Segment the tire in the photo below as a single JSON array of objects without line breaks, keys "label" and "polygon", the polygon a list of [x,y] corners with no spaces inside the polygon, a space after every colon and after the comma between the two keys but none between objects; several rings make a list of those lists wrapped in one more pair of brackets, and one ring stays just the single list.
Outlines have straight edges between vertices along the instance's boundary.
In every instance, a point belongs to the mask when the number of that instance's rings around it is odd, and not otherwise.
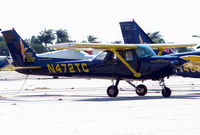
[{"label": "tire", "polygon": [[117,96],[119,92],[118,88],[115,86],[109,86],[107,89],[107,95],[110,97],[117,97]]},{"label": "tire", "polygon": [[141,84],[137,86],[136,89],[136,94],[139,96],[145,96],[147,92],[147,87],[145,85]]},{"label": "tire", "polygon": [[162,89],[162,96],[165,97],[170,97],[171,95],[171,89],[167,88],[169,87],[164,87],[166,88]]},{"label": "tire", "polygon": [[54,79],[58,79],[58,76],[53,76]]}]

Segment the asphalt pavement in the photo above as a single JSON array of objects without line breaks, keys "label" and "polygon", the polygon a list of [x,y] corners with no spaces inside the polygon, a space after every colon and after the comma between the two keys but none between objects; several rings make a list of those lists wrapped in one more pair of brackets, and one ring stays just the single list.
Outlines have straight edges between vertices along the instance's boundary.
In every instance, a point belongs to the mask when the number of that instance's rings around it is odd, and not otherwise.
[{"label": "asphalt pavement", "polygon": [[[148,87],[148,92],[146,96],[142,97],[137,96],[132,86],[122,80],[119,84],[120,91],[118,97],[114,98],[107,97],[106,88],[112,84],[111,80],[93,79],[65,78],[54,79],[49,76],[28,76],[12,71],[2,71],[0,74],[0,133],[3,135],[37,135],[41,134],[56,135],[125,135],[140,135],[176,135],[199,134],[200,130],[199,124],[200,118],[200,79],[196,79],[179,77],[171,77],[166,80],[166,85],[172,89],[172,94],[170,98],[163,98],[160,92],[161,88],[158,81],[145,81],[144,84]],[[141,84],[142,82],[136,81],[135,84]]]}]

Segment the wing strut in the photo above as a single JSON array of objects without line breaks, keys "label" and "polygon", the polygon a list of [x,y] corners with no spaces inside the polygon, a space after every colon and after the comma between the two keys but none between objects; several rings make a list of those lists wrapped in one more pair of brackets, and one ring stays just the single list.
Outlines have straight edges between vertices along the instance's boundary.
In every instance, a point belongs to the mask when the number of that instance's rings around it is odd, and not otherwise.
[{"label": "wing strut", "polygon": [[159,47],[157,56],[161,56],[161,55],[164,50],[164,48],[160,48]]},{"label": "wing strut", "polygon": [[129,67],[129,70],[133,73],[135,77],[139,78],[141,75],[141,74],[135,71],[126,61],[122,58],[118,52],[117,53],[115,49],[109,49],[124,63],[124,64],[128,69]]}]

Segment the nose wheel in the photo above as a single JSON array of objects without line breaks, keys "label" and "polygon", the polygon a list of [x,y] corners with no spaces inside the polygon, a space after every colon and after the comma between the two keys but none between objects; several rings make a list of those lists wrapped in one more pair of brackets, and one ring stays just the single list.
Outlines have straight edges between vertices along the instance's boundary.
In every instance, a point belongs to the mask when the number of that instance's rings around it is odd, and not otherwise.
[{"label": "nose wheel", "polygon": [[171,89],[167,87],[166,86],[163,90],[162,88],[162,96],[165,97],[170,97],[171,95]]},{"label": "nose wheel", "polygon": [[171,89],[165,86],[165,83],[163,78],[160,83],[161,88],[162,86],[162,91],[161,92],[163,97],[170,97],[171,95]]}]

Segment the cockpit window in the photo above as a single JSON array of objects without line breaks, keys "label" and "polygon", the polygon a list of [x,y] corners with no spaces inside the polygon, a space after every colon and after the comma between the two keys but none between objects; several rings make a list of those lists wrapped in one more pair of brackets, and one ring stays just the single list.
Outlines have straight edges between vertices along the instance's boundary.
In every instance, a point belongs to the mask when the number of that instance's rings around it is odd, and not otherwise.
[{"label": "cockpit window", "polygon": [[[127,61],[134,61],[132,60],[137,59],[134,54],[133,51],[134,50],[120,50],[122,51],[117,51],[121,57]],[[115,53],[114,55],[114,60],[119,60],[119,59],[116,55]]]},{"label": "cockpit window", "polygon": [[126,51],[125,53],[125,57],[126,61],[132,61],[133,59],[133,52],[131,51]]},{"label": "cockpit window", "polygon": [[195,50],[191,47],[182,47],[180,48],[175,48],[175,53],[189,52],[191,52]]},{"label": "cockpit window", "polygon": [[104,60],[107,54],[107,52],[102,52],[102,53],[98,55],[95,59],[98,60],[104,61],[102,60]]},{"label": "cockpit window", "polygon": [[150,46],[144,45],[138,45],[137,50],[136,48],[136,52],[139,58],[147,57],[154,56],[156,55],[152,49],[151,50]]}]

